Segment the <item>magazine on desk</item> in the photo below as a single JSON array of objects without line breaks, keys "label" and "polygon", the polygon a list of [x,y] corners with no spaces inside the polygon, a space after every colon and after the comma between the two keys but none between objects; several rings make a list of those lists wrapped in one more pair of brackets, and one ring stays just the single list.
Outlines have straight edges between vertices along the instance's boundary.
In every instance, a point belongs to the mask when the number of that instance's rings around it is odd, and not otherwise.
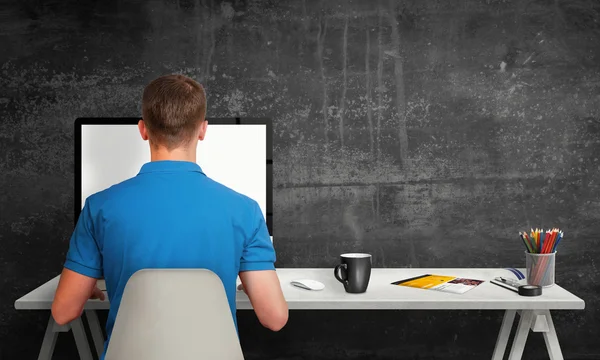
[{"label": "magazine on desk", "polygon": [[392,285],[403,286],[440,291],[449,293],[462,294],[476,287],[485,281],[479,280],[469,279],[451,276],[436,275],[430,274],[426,274],[416,277],[397,281],[392,283]]}]

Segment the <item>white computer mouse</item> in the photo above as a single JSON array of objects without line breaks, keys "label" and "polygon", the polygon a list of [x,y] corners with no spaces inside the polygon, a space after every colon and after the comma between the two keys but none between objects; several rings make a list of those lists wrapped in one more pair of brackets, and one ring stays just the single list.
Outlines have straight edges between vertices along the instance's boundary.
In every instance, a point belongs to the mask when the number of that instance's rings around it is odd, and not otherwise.
[{"label": "white computer mouse", "polygon": [[318,281],[309,279],[297,279],[291,281],[291,284],[297,287],[299,287],[308,290],[313,290],[317,291],[322,290],[326,287],[325,286],[324,284]]}]

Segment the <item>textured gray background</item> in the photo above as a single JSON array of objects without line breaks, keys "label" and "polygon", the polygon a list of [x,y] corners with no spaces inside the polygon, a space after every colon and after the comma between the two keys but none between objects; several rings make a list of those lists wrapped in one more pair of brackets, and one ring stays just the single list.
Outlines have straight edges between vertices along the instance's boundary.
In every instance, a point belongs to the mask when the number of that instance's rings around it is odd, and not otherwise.
[{"label": "textured gray background", "polygon": [[[567,232],[558,257],[557,281],[587,301],[586,311],[557,313],[555,321],[566,359],[600,359],[600,336],[598,246],[600,147],[600,3],[595,0],[560,0],[294,1],[126,0],[114,1],[16,0],[0,4],[0,359],[35,359],[49,314],[14,311],[13,301],[60,272],[72,225],[73,191],[73,121],[79,116],[138,116],[142,87],[158,75],[175,72],[190,75],[207,86],[210,116],[268,116],[274,120],[275,241],[281,267],[332,267],[342,251],[369,251],[377,267],[499,267],[524,265],[523,249],[516,232],[533,227],[559,226]],[[240,333],[249,359],[489,359],[502,316],[497,312],[292,312],[288,327],[276,335],[260,328],[252,313],[240,313]],[[532,334],[525,352],[526,359],[545,359],[541,334]],[[75,354],[71,335],[60,335],[55,359],[66,359]]]}]

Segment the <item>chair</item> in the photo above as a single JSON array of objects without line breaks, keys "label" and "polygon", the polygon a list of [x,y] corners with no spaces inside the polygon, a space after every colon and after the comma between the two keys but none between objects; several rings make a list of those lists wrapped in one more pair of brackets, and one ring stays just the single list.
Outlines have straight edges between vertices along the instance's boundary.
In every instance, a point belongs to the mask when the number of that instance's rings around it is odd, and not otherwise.
[{"label": "chair", "polygon": [[219,277],[212,271],[201,269],[144,269],[133,274],[126,285],[107,350],[105,360],[244,360],[243,355],[223,285]]}]

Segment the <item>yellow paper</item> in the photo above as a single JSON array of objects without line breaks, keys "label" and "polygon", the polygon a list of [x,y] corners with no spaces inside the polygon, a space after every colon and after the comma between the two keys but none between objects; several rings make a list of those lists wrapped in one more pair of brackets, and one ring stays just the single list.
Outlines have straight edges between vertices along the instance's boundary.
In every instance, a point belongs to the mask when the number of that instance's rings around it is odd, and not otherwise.
[{"label": "yellow paper", "polygon": [[456,278],[451,276],[431,275],[423,277],[413,280],[399,284],[399,285],[412,287],[426,289],[443,284]]}]

